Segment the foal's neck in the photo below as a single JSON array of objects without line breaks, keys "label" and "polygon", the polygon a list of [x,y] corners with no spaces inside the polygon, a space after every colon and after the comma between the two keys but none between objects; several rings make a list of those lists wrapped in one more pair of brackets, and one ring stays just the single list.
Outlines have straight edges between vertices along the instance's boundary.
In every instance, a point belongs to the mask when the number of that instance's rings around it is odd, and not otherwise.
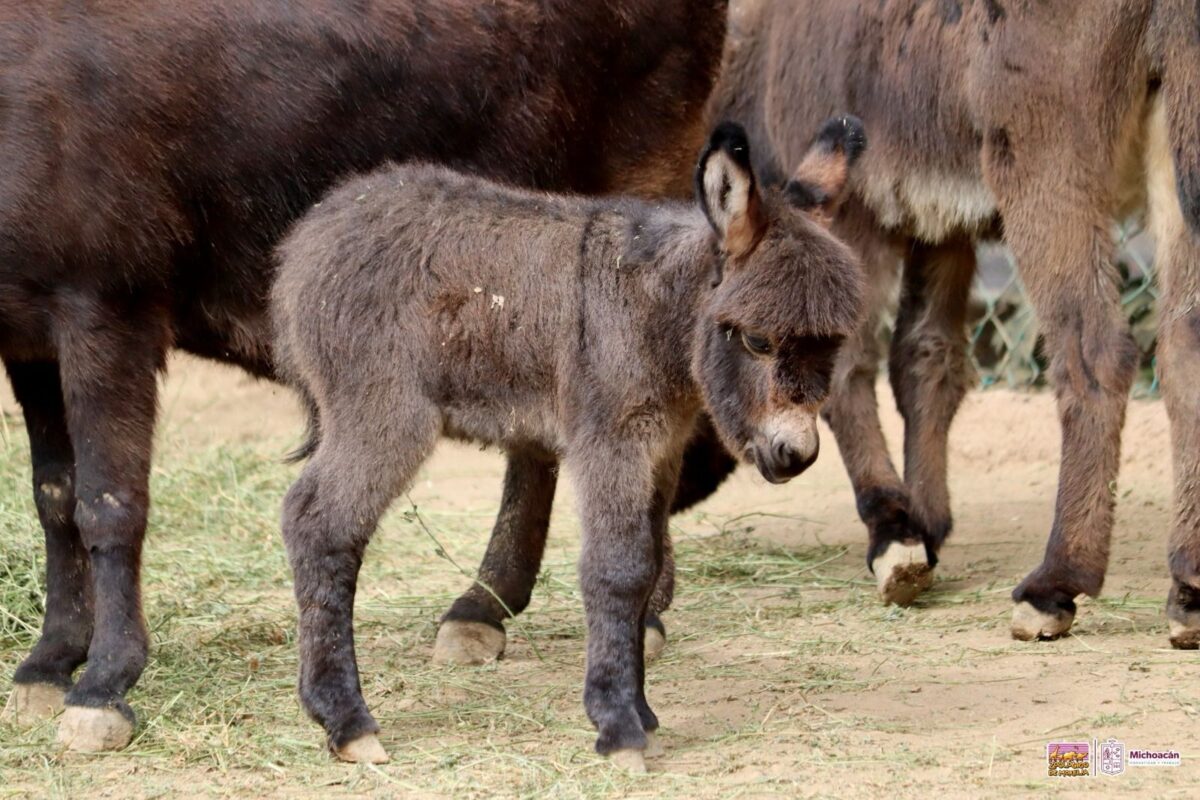
[{"label": "foal's neck", "polygon": [[646,283],[646,291],[652,301],[654,312],[653,329],[646,332],[646,336],[658,344],[664,364],[672,375],[690,380],[692,352],[698,325],[706,310],[711,294],[719,260],[715,238],[707,221],[699,211],[684,215],[674,209],[654,217],[644,234],[648,236],[654,279]]}]

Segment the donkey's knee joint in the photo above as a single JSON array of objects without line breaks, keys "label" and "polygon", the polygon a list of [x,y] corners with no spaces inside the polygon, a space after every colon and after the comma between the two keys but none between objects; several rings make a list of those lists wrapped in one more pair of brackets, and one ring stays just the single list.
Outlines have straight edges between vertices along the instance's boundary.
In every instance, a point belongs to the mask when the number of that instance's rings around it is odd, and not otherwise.
[{"label": "donkey's knee joint", "polygon": [[74,519],[86,543],[91,547],[121,546],[129,542],[136,533],[144,529],[146,521],[146,504],[136,502],[122,493],[104,491],[90,497],[78,497],[75,504]]},{"label": "donkey's knee joint", "polygon": [[69,475],[57,474],[52,477],[46,477],[38,481],[35,496],[35,503],[44,521],[61,525],[72,519],[75,501]]},{"label": "donkey's knee joint", "polygon": [[1088,337],[1080,325],[1079,340],[1074,346],[1059,347],[1052,362],[1051,373],[1058,394],[1078,396],[1102,394],[1124,399],[1131,389],[1136,372],[1139,355],[1136,342],[1129,330],[1114,330],[1100,336]]},{"label": "donkey's knee joint", "polygon": [[619,597],[643,597],[648,598],[653,591],[658,573],[657,569],[644,558],[633,558],[626,562],[612,565],[581,565],[581,584],[587,594],[603,594]]}]

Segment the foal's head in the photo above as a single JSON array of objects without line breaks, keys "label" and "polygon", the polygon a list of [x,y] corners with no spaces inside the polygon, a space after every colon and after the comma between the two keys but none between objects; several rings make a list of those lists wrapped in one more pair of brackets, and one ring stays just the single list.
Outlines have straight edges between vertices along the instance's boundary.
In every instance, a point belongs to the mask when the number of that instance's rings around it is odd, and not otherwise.
[{"label": "foal's head", "polygon": [[839,344],[857,327],[862,303],[862,271],[854,254],[827,230],[845,187],[848,170],[865,145],[861,122],[848,117],[828,121],[792,179],[776,190],[759,187],[752,169],[745,131],[729,122],[716,129],[700,158],[695,179],[697,197],[715,231],[719,251],[712,292],[698,324],[692,365],[719,433],[732,452],[754,463],[766,480],[781,484],[811,466],[818,453],[817,415],[829,392]]}]

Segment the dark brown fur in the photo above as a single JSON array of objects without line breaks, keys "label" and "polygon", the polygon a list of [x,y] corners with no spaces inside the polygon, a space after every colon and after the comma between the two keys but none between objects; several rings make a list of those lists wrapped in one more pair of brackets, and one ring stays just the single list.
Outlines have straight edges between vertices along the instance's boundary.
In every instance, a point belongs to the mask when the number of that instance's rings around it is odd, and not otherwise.
[{"label": "dark brown fur", "polygon": [[[287,227],[339,177],[396,158],[420,157],[535,187],[680,195],[687,191],[688,165],[702,139],[698,116],[712,80],[724,29],[724,0],[620,0],[604,3],[442,0],[381,0],[371,3],[258,0],[122,0],[46,4],[0,0],[0,351],[25,414],[32,445],[35,494],[48,548],[48,602],[43,637],[15,674],[18,686],[53,685],[68,691],[68,706],[115,709],[133,719],[123,695],[140,675],[148,649],[137,580],[146,516],[157,375],[171,346],[237,364],[262,377],[274,375],[266,303],[273,270],[268,253]],[[76,684],[71,674],[86,658],[89,667]]]},{"label": "dark brown fur", "polygon": [[[1172,641],[1181,647],[1200,644],[1200,403],[1192,384],[1200,371],[1200,346],[1195,319],[1200,298],[1200,48],[1195,3],[1178,0],[1115,0],[1106,3],[924,2],[917,0],[744,0],[734,9],[722,80],[714,93],[713,115],[741,120],[749,129],[762,174],[782,177],[804,148],[812,120],[842,108],[862,117],[873,145],[851,180],[853,194],[835,228],[861,252],[874,286],[884,287],[902,259],[907,263],[889,373],[906,424],[904,481],[890,463],[878,425],[873,390],[873,318],[844,352],[827,410],[871,534],[870,564],[893,543],[925,543],[930,567],[952,524],[945,472],[946,432],[970,379],[965,352],[965,304],[974,263],[972,241],[1001,233],[1011,247],[1045,335],[1063,430],[1062,468],[1056,513],[1044,562],[1013,592],[1019,608],[1012,632],[1020,638],[1058,636],[1070,626],[1076,595],[1100,592],[1108,559],[1121,432],[1136,350],[1119,309],[1111,233],[1114,218],[1146,205],[1158,240],[1163,296],[1159,362],[1174,439],[1177,512],[1170,548]],[[881,287],[869,302],[877,307],[887,293]]]},{"label": "dark brown fur", "polygon": [[[573,474],[585,533],[580,572],[588,623],[587,713],[599,731],[597,751],[641,750],[658,723],[643,694],[643,636],[650,597],[663,562],[667,518],[685,443],[702,408],[710,414],[725,446],[778,483],[800,473],[816,456],[815,416],[826,395],[838,341],[857,326],[862,284],[857,265],[845,247],[775,191],[756,190],[743,133],[723,126],[716,131],[696,170],[699,206],[578,199],[509,189],[439,168],[417,165],[385,168],[343,184],[302,220],[280,247],[281,265],[272,300],[281,365],[311,400],[320,421],[320,444],[284,503],[283,525],[300,607],[301,697],[308,711],[325,726],[333,750],[351,759],[357,742],[379,730],[360,694],[351,623],[356,578],[363,552],[381,514],[406,487],[441,435],[493,445],[537,461],[548,476],[559,458]],[[552,488],[514,483],[511,471],[505,489],[530,516],[503,526],[540,552]],[[845,157],[826,153],[820,164]]]}]

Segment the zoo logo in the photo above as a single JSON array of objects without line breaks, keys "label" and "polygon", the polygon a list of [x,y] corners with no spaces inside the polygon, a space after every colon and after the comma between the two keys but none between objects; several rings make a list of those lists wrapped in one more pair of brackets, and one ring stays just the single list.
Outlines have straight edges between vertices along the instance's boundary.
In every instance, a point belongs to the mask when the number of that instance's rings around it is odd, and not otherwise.
[{"label": "zoo logo", "polygon": [[1134,750],[1127,754],[1125,744],[1110,738],[1101,744],[1094,739],[1090,742],[1052,742],[1047,745],[1047,773],[1049,777],[1086,777],[1101,774],[1112,777],[1124,774],[1126,766],[1181,766],[1181,756],[1177,751],[1171,750],[1158,751]]},{"label": "zoo logo", "polygon": [[1091,756],[1092,750],[1089,742],[1052,742],[1047,745],[1047,771],[1048,777],[1085,777],[1091,775]]}]

